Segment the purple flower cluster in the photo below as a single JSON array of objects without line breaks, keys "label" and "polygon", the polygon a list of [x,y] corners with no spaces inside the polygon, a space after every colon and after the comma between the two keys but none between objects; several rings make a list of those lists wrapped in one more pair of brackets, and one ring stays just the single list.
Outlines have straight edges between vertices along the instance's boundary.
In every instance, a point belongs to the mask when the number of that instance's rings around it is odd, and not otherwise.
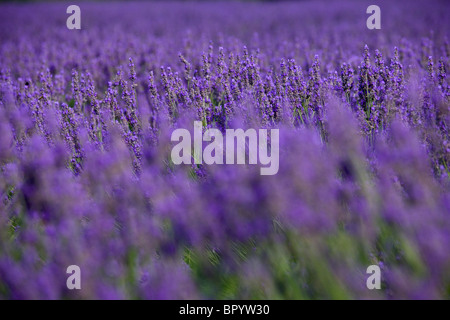
[{"label": "purple flower cluster", "polygon": [[[445,1],[384,2],[382,30],[367,30],[364,3],[352,0],[341,2],[316,1],[277,3],[82,3],[82,30],[67,30],[64,4],[0,5],[0,299],[259,299],[353,299],[450,298],[450,89],[447,76],[450,60],[448,5]],[[192,129],[193,121],[202,121],[204,128],[275,128],[280,130],[280,170],[275,176],[261,176],[256,165],[174,165],[170,158],[170,133],[176,128]],[[382,272],[382,290],[367,290],[367,266],[380,265]],[[66,268],[77,264],[82,270],[82,290],[68,290]]]}]

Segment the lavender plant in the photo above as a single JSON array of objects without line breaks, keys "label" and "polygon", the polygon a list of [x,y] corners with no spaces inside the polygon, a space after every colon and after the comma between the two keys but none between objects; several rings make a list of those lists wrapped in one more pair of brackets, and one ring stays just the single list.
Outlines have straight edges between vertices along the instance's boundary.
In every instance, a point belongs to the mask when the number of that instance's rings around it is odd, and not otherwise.
[{"label": "lavender plant", "polygon": [[[278,3],[82,3],[82,30],[68,30],[62,22],[66,8],[61,4],[0,4],[0,299],[309,299],[450,299],[450,99],[447,73],[450,56],[447,31],[450,26],[445,14],[450,8],[445,1],[384,2],[382,31],[366,29],[365,3],[350,0],[342,2],[315,1]],[[170,133],[176,128],[192,128],[193,121],[201,121],[204,128],[275,128],[280,130],[280,169],[275,176],[260,176],[258,167],[247,165],[174,165],[170,158]],[[382,290],[368,290],[366,268],[375,264],[382,268]],[[74,264],[82,269],[82,290],[68,290],[66,268]]]}]

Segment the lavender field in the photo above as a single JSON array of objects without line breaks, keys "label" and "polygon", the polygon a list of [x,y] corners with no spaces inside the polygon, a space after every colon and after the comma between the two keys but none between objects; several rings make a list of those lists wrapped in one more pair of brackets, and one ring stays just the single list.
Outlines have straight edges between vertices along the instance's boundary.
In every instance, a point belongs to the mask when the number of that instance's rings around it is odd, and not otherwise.
[{"label": "lavender field", "polygon": [[[0,299],[450,299],[450,88],[447,76],[450,62],[450,3],[446,1],[321,1],[277,2],[81,2],[81,31],[66,28],[66,3],[1,3],[0,13]],[[274,175],[260,175],[260,165],[175,165],[171,159],[171,133],[177,128],[193,129],[193,121],[201,121],[204,128],[280,129],[279,171]],[[381,6],[382,30],[368,30],[366,8],[373,3]],[[80,266],[82,290],[69,290],[66,285],[68,265]],[[368,266],[377,264],[381,270],[381,290],[369,290],[366,285]]]}]

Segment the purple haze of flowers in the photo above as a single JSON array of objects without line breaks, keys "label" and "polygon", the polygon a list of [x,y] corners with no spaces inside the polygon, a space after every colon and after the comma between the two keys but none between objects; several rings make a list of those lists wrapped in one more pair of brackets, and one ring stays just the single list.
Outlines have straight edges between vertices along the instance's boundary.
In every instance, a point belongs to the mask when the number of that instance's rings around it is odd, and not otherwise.
[{"label": "purple haze of flowers", "polygon": [[[450,298],[450,123],[449,82],[448,2],[400,1],[382,3],[383,29],[367,30],[364,4],[359,1],[278,3],[82,3],[82,30],[68,30],[62,22],[66,8],[60,4],[0,5],[0,299],[135,299],[372,298]],[[204,129],[251,128],[280,129],[280,171],[274,176],[261,176],[257,166],[175,165],[170,162],[171,134],[175,128],[191,129],[194,121],[201,121]],[[366,289],[366,268],[375,263],[382,269],[382,290]],[[76,264],[82,269],[82,290],[68,290],[66,267]]]}]

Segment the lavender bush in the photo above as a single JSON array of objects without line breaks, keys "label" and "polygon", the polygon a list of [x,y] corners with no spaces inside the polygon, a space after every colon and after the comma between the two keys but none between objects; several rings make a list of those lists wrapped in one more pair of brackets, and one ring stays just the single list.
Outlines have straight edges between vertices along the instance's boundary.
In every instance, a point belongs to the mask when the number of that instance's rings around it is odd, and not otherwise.
[{"label": "lavender bush", "polygon": [[[315,299],[448,299],[450,295],[450,110],[447,74],[450,59],[448,1],[381,1],[382,30],[367,30],[366,1],[308,1],[279,3],[81,3],[82,30],[67,30],[65,4],[0,5],[0,299]],[[204,128],[278,128],[280,132],[280,170],[275,176],[261,176],[256,165],[172,165],[170,134],[174,128],[191,128],[194,120],[202,121]],[[382,290],[368,290],[366,268],[375,264],[382,268]],[[82,271],[82,290],[67,290],[67,266],[78,265]]]}]

